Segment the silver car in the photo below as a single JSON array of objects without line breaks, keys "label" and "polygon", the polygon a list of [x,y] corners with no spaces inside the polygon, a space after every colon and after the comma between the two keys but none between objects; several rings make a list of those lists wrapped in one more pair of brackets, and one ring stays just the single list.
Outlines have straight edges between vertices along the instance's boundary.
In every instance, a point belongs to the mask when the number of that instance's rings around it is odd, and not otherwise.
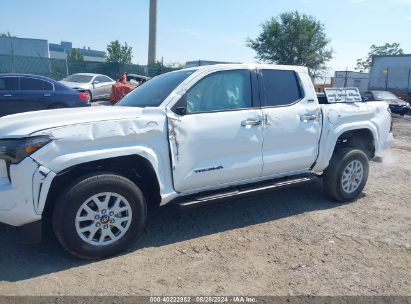
[{"label": "silver car", "polygon": [[107,76],[99,74],[87,73],[76,73],[78,74],[73,74],[62,80],[60,82],[69,87],[74,89],[83,90],[88,94],[89,101],[100,99],[108,99],[110,96],[112,86],[115,82],[114,80]]}]

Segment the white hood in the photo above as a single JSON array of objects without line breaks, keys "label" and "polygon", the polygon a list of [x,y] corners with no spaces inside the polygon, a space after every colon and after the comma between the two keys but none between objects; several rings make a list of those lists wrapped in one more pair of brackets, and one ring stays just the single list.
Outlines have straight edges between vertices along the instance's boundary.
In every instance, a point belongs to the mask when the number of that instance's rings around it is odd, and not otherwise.
[{"label": "white hood", "polygon": [[126,107],[116,106],[114,107],[92,107],[49,110],[23,113],[7,116],[0,118],[0,138],[22,137],[31,135],[32,133],[64,126],[104,121],[109,121],[127,119],[132,119],[141,116],[143,109],[134,107]]}]

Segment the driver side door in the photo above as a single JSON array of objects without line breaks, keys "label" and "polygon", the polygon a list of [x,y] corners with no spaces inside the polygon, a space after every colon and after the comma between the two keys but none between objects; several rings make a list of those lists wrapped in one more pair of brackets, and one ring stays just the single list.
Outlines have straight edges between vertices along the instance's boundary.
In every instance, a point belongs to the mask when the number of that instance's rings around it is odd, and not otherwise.
[{"label": "driver side door", "polygon": [[257,178],[261,175],[263,162],[262,157],[263,130],[262,125],[262,111],[257,101],[258,92],[253,92],[252,84],[256,77],[253,71],[242,69],[215,72],[206,76],[193,85],[168,114],[169,132],[173,170],[174,189],[179,192],[188,192],[198,189],[207,189],[220,188],[243,181]]}]

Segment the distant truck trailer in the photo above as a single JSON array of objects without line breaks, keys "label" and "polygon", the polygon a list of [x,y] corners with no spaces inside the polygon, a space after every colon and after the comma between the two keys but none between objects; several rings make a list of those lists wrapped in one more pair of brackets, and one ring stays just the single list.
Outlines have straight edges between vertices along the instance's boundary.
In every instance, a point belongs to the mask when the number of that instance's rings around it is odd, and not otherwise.
[{"label": "distant truck trailer", "polygon": [[411,99],[411,53],[406,55],[380,56],[373,56],[372,65],[370,75],[369,90],[381,90],[390,91],[404,98]]}]

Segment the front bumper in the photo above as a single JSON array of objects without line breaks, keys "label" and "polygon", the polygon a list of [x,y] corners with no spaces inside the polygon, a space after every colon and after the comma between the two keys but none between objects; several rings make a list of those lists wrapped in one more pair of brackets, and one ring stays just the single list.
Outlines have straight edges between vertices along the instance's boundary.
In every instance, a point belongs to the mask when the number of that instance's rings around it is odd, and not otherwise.
[{"label": "front bumper", "polygon": [[29,157],[17,165],[10,166],[10,179],[5,166],[0,166],[0,222],[14,226],[20,226],[41,220],[41,216],[52,180],[56,174],[41,166]]}]

